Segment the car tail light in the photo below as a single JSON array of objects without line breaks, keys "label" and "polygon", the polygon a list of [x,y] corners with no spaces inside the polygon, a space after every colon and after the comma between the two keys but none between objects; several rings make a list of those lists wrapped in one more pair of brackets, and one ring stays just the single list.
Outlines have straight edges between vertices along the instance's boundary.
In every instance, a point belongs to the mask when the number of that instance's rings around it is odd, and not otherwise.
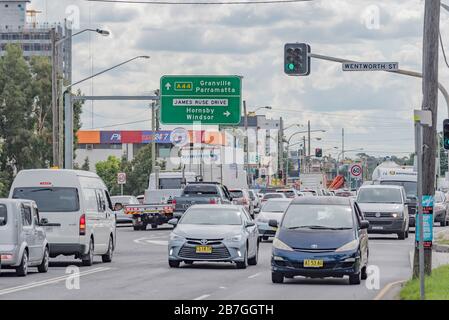
[{"label": "car tail light", "polygon": [[217,200],[215,198],[211,198],[209,202],[211,204],[217,204]]},{"label": "car tail light", "polygon": [[0,258],[0,260],[12,260],[13,256],[9,254],[4,254],[6,255],[1,255]]},{"label": "car tail light", "polygon": [[173,199],[172,201],[172,205],[175,206],[176,204],[176,199]]},{"label": "car tail light", "polygon": [[79,225],[79,235],[85,235],[86,231],[86,219],[85,214],[82,214],[80,218]]},{"label": "car tail light", "polygon": [[247,199],[243,199],[242,201],[243,205],[247,205],[248,203]]}]

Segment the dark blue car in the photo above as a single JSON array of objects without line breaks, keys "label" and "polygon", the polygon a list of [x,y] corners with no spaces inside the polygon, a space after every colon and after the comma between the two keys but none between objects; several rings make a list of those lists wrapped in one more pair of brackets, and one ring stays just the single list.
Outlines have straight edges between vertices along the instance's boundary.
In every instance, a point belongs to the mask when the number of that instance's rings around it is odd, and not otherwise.
[{"label": "dark blue car", "polygon": [[292,278],[296,276],[301,276],[314,278],[337,277],[349,276],[349,284],[360,284],[361,280],[367,278],[368,250],[368,237],[367,230],[369,223],[364,217],[356,202],[348,198],[336,197],[300,197],[293,200],[286,211],[279,226],[276,220],[269,220],[270,226],[279,228],[274,239],[271,264],[272,268],[272,283],[282,283],[285,278]]}]

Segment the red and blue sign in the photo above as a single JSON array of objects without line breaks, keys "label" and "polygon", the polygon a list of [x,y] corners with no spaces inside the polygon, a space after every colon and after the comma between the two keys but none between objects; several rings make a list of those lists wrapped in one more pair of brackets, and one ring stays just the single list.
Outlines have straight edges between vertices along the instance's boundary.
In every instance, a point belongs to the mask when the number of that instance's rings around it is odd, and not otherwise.
[{"label": "red and blue sign", "polygon": [[[100,144],[120,144],[124,143],[131,144],[146,144],[152,142],[154,137],[156,143],[161,144],[167,144],[171,143],[170,139],[170,135],[171,131],[156,131],[153,135],[153,131],[100,131]],[[80,139],[79,143],[85,143]]]}]

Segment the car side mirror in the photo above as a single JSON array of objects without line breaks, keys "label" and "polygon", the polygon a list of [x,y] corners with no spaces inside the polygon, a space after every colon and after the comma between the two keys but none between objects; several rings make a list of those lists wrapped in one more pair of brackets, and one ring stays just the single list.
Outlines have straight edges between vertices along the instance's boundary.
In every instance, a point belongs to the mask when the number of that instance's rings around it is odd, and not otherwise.
[{"label": "car side mirror", "polygon": [[255,226],[255,223],[252,221],[248,221],[247,223],[246,221],[245,227],[251,227]]},{"label": "car side mirror", "polygon": [[278,221],[274,219],[270,219],[268,223],[269,226],[272,227],[277,228],[278,226]]},{"label": "car side mirror", "polygon": [[360,223],[360,229],[368,229],[369,225],[370,224],[368,220],[362,220]]},{"label": "car side mirror", "polygon": [[47,225],[48,223],[48,219],[44,218],[41,218],[39,225],[43,226],[41,225]]},{"label": "car side mirror", "polygon": [[123,209],[123,204],[121,203],[116,203],[114,206],[114,211],[119,211]]},{"label": "car side mirror", "polygon": [[260,213],[261,209],[259,208],[254,208],[254,210],[253,210],[255,214],[256,214]]},{"label": "car side mirror", "polygon": [[170,219],[168,222],[168,224],[169,224],[175,227],[178,223],[178,219],[176,218],[172,218],[174,219]]}]

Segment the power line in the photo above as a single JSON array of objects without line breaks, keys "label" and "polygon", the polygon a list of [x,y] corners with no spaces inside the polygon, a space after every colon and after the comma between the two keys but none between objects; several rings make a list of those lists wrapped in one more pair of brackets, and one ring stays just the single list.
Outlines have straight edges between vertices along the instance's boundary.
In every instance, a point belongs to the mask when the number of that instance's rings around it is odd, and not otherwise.
[{"label": "power line", "polygon": [[449,64],[446,56],[444,45],[442,39],[441,32],[439,32],[439,37],[440,43],[442,50],[443,55],[446,66],[449,68]]},{"label": "power line", "polygon": [[171,1],[141,1],[119,0],[88,0],[86,1],[93,2],[113,3],[136,4],[159,5],[243,5],[266,4],[281,4],[296,3],[312,1],[313,0],[266,0],[244,1],[216,1],[218,2],[206,1],[202,2],[196,1],[181,2]]},{"label": "power line", "polygon": [[150,121],[152,119],[147,119],[145,120],[136,121],[123,123],[112,124],[103,126],[95,127],[97,128],[91,128],[93,129],[110,128],[110,127],[121,126],[125,125],[141,123]]}]

